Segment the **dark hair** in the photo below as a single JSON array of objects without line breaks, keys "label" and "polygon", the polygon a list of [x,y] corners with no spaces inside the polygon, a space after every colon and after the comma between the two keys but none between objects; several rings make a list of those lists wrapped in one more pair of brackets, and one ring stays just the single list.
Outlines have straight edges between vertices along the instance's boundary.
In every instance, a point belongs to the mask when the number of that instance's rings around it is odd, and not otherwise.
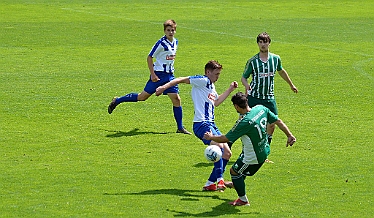
[{"label": "dark hair", "polygon": [[205,66],[205,71],[209,69],[210,70],[218,69],[222,69],[223,68],[222,66],[219,62],[214,60],[210,60]]},{"label": "dark hair", "polygon": [[232,103],[238,105],[239,107],[244,109],[245,108],[248,106],[247,98],[245,94],[241,92],[237,92],[239,93],[234,94],[231,99]]},{"label": "dark hair", "polygon": [[262,32],[264,33],[260,33],[257,37],[257,43],[261,40],[266,43],[267,42],[269,42],[270,44],[271,40],[271,39],[268,33],[266,32]]},{"label": "dark hair", "polygon": [[175,21],[171,19],[167,20],[166,20],[163,25],[164,26],[164,30],[167,30],[165,29],[169,26],[175,29],[176,30],[177,25]]}]

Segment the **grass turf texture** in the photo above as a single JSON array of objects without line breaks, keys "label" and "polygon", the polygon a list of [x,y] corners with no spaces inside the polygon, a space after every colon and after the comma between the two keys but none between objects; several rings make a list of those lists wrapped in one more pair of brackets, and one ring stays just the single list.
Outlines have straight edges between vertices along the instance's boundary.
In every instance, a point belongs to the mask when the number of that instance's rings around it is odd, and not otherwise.
[{"label": "grass turf texture", "polygon": [[[178,216],[213,217],[217,216],[234,217],[368,217],[373,214],[373,114],[374,18],[372,1],[274,1],[260,2],[238,1],[104,1],[17,1],[3,0],[0,4],[1,31],[0,38],[0,100],[1,192],[0,217],[167,217]],[[272,36],[271,52],[281,55],[283,64],[301,93],[295,95],[278,75],[276,79],[276,94],[281,118],[285,121],[298,139],[294,147],[285,149],[285,138],[278,128],[275,133],[270,159],[276,164],[267,164],[253,177],[246,180],[248,195],[252,205],[245,208],[232,207],[226,203],[236,198],[235,190],[228,190],[223,193],[204,193],[200,191],[211,170],[203,155],[204,147],[196,137],[177,134],[170,101],[167,97],[151,97],[147,102],[122,104],[109,116],[106,111],[112,96],[141,91],[149,75],[146,64],[146,57],[153,43],[162,36],[162,22],[170,18],[176,19],[178,26],[176,38],[180,40],[176,69],[176,77],[203,73],[203,66],[209,59],[217,59],[223,64],[224,70],[217,84],[218,93],[222,93],[233,79],[239,82],[246,60],[259,51],[254,39],[259,32],[266,31]],[[216,109],[216,121],[222,132],[227,132],[234,123],[237,116],[229,100]],[[189,85],[180,85],[185,125],[191,131],[193,112]],[[240,141],[234,144],[231,165],[241,150]]]}]

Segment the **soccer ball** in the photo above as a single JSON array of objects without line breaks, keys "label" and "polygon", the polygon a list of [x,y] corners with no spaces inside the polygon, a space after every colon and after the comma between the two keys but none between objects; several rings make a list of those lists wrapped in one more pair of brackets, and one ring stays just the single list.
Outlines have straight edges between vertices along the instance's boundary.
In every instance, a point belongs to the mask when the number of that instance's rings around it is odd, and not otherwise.
[{"label": "soccer ball", "polygon": [[206,159],[211,162],[216,162],[220,160],[222,156],[222,153],[221,148],[215,145],[209,145],[205,150],[204,154],[205,154]]}]

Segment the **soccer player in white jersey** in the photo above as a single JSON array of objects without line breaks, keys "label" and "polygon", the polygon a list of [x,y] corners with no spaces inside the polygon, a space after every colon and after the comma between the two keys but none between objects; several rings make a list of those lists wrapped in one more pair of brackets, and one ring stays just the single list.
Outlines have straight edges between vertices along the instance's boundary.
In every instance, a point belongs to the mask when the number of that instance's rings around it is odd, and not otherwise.
[{"label": "soccer player in white jersey", "polygon": [[242,152],[235,163],[230,169],[230,173],[234,187],[238,195],[238,199],[228,204],[235,206],[249,206],[250,204],[246,195],[245,182],[244,183],[246,176],[253,176],[258,171],[265,161],[269,153],[266,148],[268,144],[266,129],[267,122],[277,125],[284,133],[287,137],[287,141],[286,146],[290,145],[291,147],[296,141],[296,139],[290,131],[285,123],[267,108],[261,104],[251,108],[248,105],[247,98],[244,93],[239,92],[232,96],[232,102],[236,110],[241,115],[230,131],[225,135],[217,136],[208,131],[205,134],[203,138],[216,141],[217,143],[234,142],[241,137],[242,145]]},{"label": "soccer player in white jersey", "polygon": [[[247,61],[241,80],[245,88],[245,93],[247,93],[248,103],[250,107],[260,104],[268,108],[276,115],[278,115],[278,111],[274,95],[274,77],[277,71],[281,77],[287,82],[293,92],[297,94],[298,90],[297,87],[293,84],[286,70],[282,66],[280,56],[269,52],[269,48],[271,41],[270,37],[265,31],[257,36],[257,43],[259,48],[259,52]],[[270,145],[273,133],[275,129],[275,124],[272,124],[267,127],[268,139]],[[252,75],[252,81],[248,84],[248,78]]]},{"label": "soccer player in white jersey", "polygon": [[[114,97],[108,108],[108,113],[111,114],[116,107],[118,105],[124,102],[135,102],[147,100],[156,90],[156,88],[174,79],[174,62],[178,46],[178,40],[174,37],[177,25],[174,20],[166,20],[163,25],[165,35],[155,43],[147,57],[147,62],[150,73],[150,77],[144,89],[141,93],[130,93],[120,97]],[[181,99],[179,95],[179,87],[176,85],[164,90],[163,94],[169,96],[173,105],[173,111],[177,126],[177,133],[192,134],[184,128],[182,120],[182,112]],[[155,62],[153,62],[153,58],[155,58]]]},{"label": "soccer player in white jersey", "polygon": [[229,95],[234,90],[238,87],[238,83],[236,81],[232,82],[227,90],[219,96],[216,91],[214,83],[218,80],[222,69],[222,65],[216,61],[212,60],[205,65],[205,75],[200,75],[185,77],[179,77],[157,88],[156,95],[159,95],[169,88],[174,86],[180,83],[191,84],[192,88],[191,94],[194,105],[194,119],[193,130],[195,135],[206,145],[216,145],[220,147],[223,152],[222,158],[218,162],[214,163],[214,167],[207,182],[203,187],[203,191],[215,191],[217,190],[222,191],[228,187],[232,186],[232,183],[225,182],[223,178],[223,172],[232,154],[229,145],[226,143],[217,143],[213,141],[203,139],[204,133],[210,131],[215,135],[221,135],[221,133],[215,124],[215,117],[214,115],[215,107],[219,106]]}]

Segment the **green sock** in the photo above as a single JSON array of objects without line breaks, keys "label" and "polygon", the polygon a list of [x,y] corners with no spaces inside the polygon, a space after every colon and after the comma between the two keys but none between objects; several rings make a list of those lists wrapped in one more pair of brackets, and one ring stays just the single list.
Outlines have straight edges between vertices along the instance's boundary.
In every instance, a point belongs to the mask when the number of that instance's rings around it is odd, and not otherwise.
[{"label": "green sock", "polygon": [[241,196],[245,196],[246,194],[244,178],[246,178],[242,175],[231,175],[231,178],[235,189],[239,197]]}]

